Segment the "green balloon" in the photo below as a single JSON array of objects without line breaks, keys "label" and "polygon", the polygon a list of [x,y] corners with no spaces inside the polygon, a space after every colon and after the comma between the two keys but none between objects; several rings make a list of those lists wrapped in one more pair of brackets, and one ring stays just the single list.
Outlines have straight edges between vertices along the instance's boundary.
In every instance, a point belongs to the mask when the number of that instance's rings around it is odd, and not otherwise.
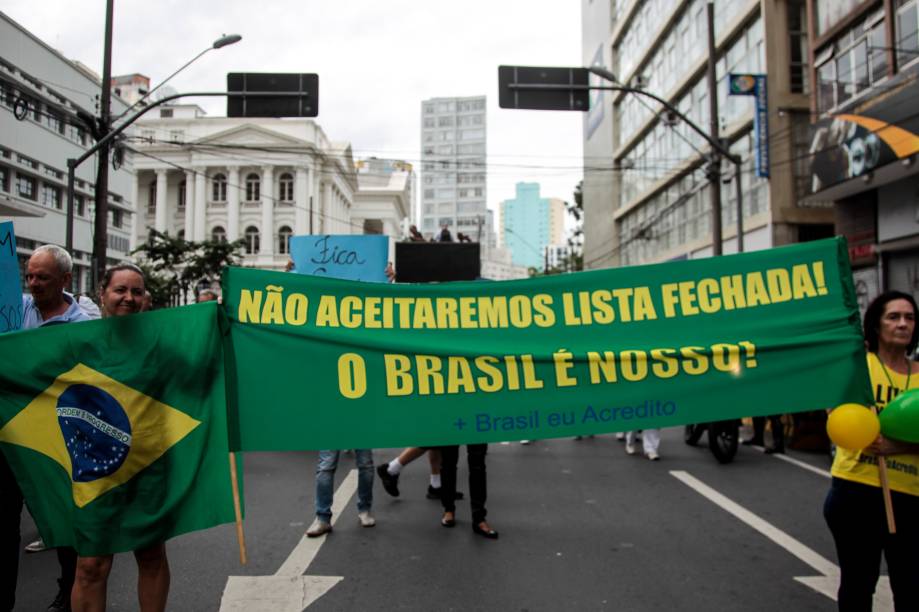
[{"label": "green balloon", "polygon": [[879,417],[881,428],[881,433],[886,437],[910,443],[919,443],[919,389],[912,389],[902,393],[895,398],[880,412]]}]

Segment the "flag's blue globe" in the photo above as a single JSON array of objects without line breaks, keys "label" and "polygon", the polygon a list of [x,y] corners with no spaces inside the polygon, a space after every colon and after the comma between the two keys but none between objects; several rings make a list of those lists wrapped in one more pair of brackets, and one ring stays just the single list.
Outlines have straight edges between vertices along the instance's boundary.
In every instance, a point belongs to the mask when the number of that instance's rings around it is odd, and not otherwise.
[{"label": "flag's blue globe", "polygon": [[114,473],[123,463],[131,447],[131,424],[123,408],[113,396],[97,387],[84,384],[75,384],[68,387],[59,397],[57,404],[58,421],[72,462],[72,479],[76,482],[90,482]]}]

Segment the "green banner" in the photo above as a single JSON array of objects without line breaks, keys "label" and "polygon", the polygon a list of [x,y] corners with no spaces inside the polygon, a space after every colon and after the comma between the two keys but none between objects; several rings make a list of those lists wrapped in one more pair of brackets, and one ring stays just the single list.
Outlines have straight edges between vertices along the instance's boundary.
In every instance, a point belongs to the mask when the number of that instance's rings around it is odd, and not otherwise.
[{"label": "green banner", "polygon": [[230,327],[227,352],[233,429],[231,446],[245,451],[415,446],[546,438],[628,430],[827,408],[844,402],[871,403],[862,337],[845,242],[839,238],[738,255],[504,282],[463,282],[436,284],[374,284],[232,267],[224,276],[224,309]]}]

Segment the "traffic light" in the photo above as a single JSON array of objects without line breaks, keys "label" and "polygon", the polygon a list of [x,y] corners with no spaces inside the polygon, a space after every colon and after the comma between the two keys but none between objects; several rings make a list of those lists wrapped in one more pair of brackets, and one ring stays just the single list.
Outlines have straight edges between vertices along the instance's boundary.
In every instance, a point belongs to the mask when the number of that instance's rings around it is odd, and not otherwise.
[{"label": "traffic light", "polygon": [[[317,117],[319,108],[319,80],[317,74],[307,73],[228,73],[227,78],[227,91],[241,93],[237,95],[229,95],[227,99],[227,117]],[[263,95],[270,93],[284,94],[279,96]]]}]

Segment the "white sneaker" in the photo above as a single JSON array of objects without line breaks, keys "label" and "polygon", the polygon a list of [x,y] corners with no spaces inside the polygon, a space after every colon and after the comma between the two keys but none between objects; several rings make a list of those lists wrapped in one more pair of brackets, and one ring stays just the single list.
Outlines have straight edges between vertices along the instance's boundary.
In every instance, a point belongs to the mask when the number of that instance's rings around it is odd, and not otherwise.
[{"label": "white sneaker", "polygon": [[655,451],[650,451],[646,453],[647,458],[652,461],[658,461],[660,458],[659,454]]},{"label": "white sneaker", "polygon": [[43,541],[40,537],[39,539],[30,543],[24,547],[24,551],[28,553],[34,553],[43,551],[47,549]]},{"label": "white sneaker", "polygon": [[626,437],[626,436],[625,432],[617,432],[615,436],[616,440],[619,441],[624,441]]},{"label": "white sneaker", "polygon": [[322,536],[332,531],[332,526],[330,523],[317,518],[312,524],[307,531],[306,534],[310,538]]},{"label": "white sneaker", "polygon": [[628,455],[632,455],[636,454],[637,450],[635,445],[633,442],[629,442],[627,441],[625,445],[625,451]]},{"label": "white sneaker", "polygon": [[370,511],[362,511],[358,513],[358,518],[361,525],[366,528],[375,526],[376,522],[373,516]]}]

